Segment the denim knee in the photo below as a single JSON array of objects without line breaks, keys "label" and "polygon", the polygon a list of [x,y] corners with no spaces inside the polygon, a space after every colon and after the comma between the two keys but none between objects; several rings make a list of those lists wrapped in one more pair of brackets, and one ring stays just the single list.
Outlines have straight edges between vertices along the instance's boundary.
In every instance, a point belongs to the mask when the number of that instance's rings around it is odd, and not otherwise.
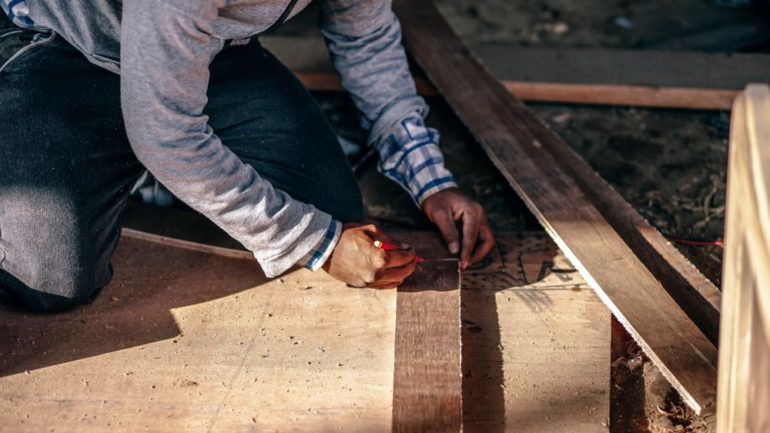
[{"label": "denim knee", "polygon": [[55,278],[47,278],[39,285],[28,285],[6,271],[0,270],[0,288],[7,292],[11,301],[28,310],[43,313],[54,313],[68,310],[84,304],[90,303],[98,293],[102,284],[97,285],[93,284],[97,276],[94,269],[59,269]]}]

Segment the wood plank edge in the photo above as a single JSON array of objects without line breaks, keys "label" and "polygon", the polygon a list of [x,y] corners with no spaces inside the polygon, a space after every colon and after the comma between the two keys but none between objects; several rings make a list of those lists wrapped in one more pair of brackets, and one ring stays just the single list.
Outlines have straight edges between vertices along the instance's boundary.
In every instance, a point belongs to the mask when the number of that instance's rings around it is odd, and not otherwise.
[{"label": "wood plank edge", "polygon": [[[575,84],[515,81],[502,81],[503,86],[518,98],[530,102],[544,102],[586,105],[629,106],[697,110],[712,110],[729,111],[739,91],[718,89],[661,87],[594,84]],[[297,77],[310,91],[320,91],[339,92],[345,90],[336,74],[330,73],[313,73],[294,71]],[[415,82],[419,94],[428,97],[439,96],[436,89],[427,79],[416,77]]]},{"label": "wood plank edge", "polygon": [[[457,296],[456,324],[457,334],[457,362],[454,367],[457,373],[457,396],[459,404],[458,420],[459,424],[455,433],[461,433],[463,430],[463,404],[462,381],[463,376],[462,371],[462,274],[460,267],[459,260],[454,258],[441,259],[429,260],[425,263],[442,263],[453,262]],[[399,405],[398,397],[399,393],[396,388],[398,384],[396,380],[397,373],[394,369],[393,398],[393,403],[392,412],[393,416],[392,427],[392,433],[401,432],[403,426],[397,417],[404,412]],[[398,300],[400,288],[398,288],[396,308],[396,337],[394,343],[398,345],[399,322],[398,317],[399,311],[402,305]],[[395,369],[398,364],[396,357],[400,354],[397,346],[394,351],[394,367]],[[446,433],[453,433],[454,429],[452,432],[447,431]],[[429,430],[432,432],[436,430]]]},{"label": "wood plank edge", "polygon": [[610,310],[614,316],[632,336],[643,351],[653,362],[663,375],[680,395],[684,402],[693,409],[694,412],[699,415],[705,414],[704,407],[710,407],[712,411],[715,408],[713,402],[706,402],[702,404],[695,399],[679,381],[647,343],[644,338],[640,338],[639,334],[608,295],[602,290],[600,286],[569,247],[549,226],[545,229],[550,232],[554,241],[588,284],[602,301]]},{"label": "wood plank edge", "polygon": [[128,228],[121,228],[121,236],[127,238],[140,240],[153,243],[182,249],[192,251],[207,253],[219,256],[237,259],[251,260],[255,259],[251,252],[209,245],[145,232]]}]

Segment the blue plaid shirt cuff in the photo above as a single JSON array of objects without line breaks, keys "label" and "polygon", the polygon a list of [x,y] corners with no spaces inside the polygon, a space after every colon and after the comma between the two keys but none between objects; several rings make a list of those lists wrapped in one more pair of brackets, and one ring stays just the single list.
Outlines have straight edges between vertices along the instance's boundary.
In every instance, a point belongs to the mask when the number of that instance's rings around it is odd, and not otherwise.
[{"label": "blue plaid shirt cuff", "polygon": [[330,256],[340,237],[342,226],[338,221],[332,219],[328,229],[323,237],[310,252],[297,262],[297,264],[312,271],[320,269]]},{"label": "blue plaid shirt cuff", "polygon": [[416,204],[420,206],[424,199],[435,193],[445,189],[458,186],[450,171],[445,168],[443,155],[438,145],[439,139],[439,133],[435,129],[426,127],[421,117],[414,115],[405,119],[379,144],[380,162],[378,168],[381,173],[396,182],[409,192]]}]

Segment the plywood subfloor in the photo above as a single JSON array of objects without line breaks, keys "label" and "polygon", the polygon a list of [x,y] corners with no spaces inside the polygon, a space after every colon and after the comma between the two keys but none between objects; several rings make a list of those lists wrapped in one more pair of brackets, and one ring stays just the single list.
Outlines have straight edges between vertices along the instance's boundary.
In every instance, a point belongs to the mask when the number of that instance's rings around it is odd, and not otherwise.
[{"label": "plywood subfloor", "polygon": [[546,235],[519,236],[504,236],[500,244],[502,263],[501,271],[467,275],[463,282],[463,340],[465,433],[492,433],[607,432],[609,414],[610,312]]},{"label": "plywood subfloor", "polygon": [[[40,317],[0,307],[0,432],[99,432],[110,431],[143,432],[350,431],[387,432],[391,430],[396,292],[348,288],[323,274],[297,270],[279,280],[267,281],[254,263],[123,239],[114,260],[116,277],[93,304],[65,314]],[[606,431],[609,393],[610,318],[606,309],[544,234],[501,235],[500,247],[486,267],[464,275],[462,305],[464,432]],[[436,256],[440,247],[436,238],[409,236],[409,241]]]},{"label": "plywood subfloor", "polygon": [[21,432],[64,431],[95,432],[113,431],[194,432],[305,431],[386,431],[390,429],[395,291],[351,290],[321,273],[295,272],[280,280],[268,282],[253,263],[123,239],[115,258],[116,279],[92,305],[61,316],[26,316],[3,311],[0,344],[4,349],[0,387],[0,425],[7,431]]}]

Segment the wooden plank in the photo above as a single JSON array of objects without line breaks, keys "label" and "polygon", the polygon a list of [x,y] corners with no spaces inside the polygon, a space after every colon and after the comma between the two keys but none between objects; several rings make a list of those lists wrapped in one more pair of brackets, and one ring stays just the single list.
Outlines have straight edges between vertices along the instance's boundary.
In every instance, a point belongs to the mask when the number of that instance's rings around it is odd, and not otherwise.
[{"label": "wooden plank", "polygon": [[540,82],[525,82],[503,81],[506,89],[524,101],[595,105],[624,106],[702,110],[729,110],[732,103],[738,92],[730,90],[695,88],[668,88],[622,85],[546,83]]},{"label": "wooden plank", "polygon": [[[539,433],[556,432],[595,433],[608,432],[610,371],[610,312],[544,232],[496,232],[497,245],[491,261],[462,273],[462,309],[463,433]],[[433,259],[451,257],[437,233],[411,232],[401,237],[409,240],[422,256]]]},{"label": "wooden plank", "polygon": [[459,265],[456,259],[425,261],[407,282],[398,289],[396,315],[395,354],[393,385],[393,418],[392,431],[396,433],[438,433],[461,432],[462,423],[461,348],[460,325],[460,278]]},{"label": "wooden plank", "polygon": [[[703,334],[591,201],[588,192],[580,188],[588,178],[579,183],[564,171],[563,154],[569,155],[569,148],[503,87],[472,55],[439,14],[432,2],[396,0],[395,6],[403,25],[404,39],[413,56],[479,142],[491,159],[586,280],[690,406],[698,413],[714,411],[717,349]],[[636,229],[644,233],[646,227]]]},{"label": "wooden plank", "polygon": [[[729,110],[735,96],[748,83],[766,80],[766,71],[770,69],[770,55],[758,54],[679,52],[652,50],[627,50],[621,49],[525,47],[506,44],[473,44],[472,50],[510,92],[522,100],[587,104],[622,105],[672,108]],[[313,91],[341,91],[342,87],[329,59],[324,43],[320,38],[268,36],[260,39],[261,43],[278,57]],[[436,95],[435,88],[421,76],[420,70],[415,72],[418,91],[425,96]]]},{"label": "wooden plank", "polygon": [[766,432],[770,427],[770,414],[766,411],[770,404],[770,128],[766,120],[770,115],[770,89],[765,85],[752,85],[738,98],[732,111],[725,238],[722,327],[719,372],[718,429],[719,433]]},{"label": "wooden plank", "polygon": [[0,427],[11,432],[161,432],[249,432],[254,431],[309,432],[385,432],[391,429],[396,290],[352,289],[321,272],[296,271],[274,280],[265,279],[256,263],[123,238],[114,257],[115,279],[92,304],[67,313],[52,315],[29,314],[0,307]]},{"label": "wooden plank", "polygon": [[499,43],[485,43],[470,46],[474,53],[495,76],[504,81],[512,80],[517,81],[596,85],[636,86],[654,88],[715,89],[741,91],[747,83],[767,80],[767,72],[770,68],[770,54],[732,53],[707,53],[692,51],[672,51],[649,49],[624,49],[565,47],[524,47]]},{"label": "wooden plank", "polygon": [[254,255],[248,251],[210,245],[146,232],[125,227],[121,229],[121,236],[125,238],[136,239],[158,244],[175,247],[181,249],[193,251],[203,252],[224,257],[234,258],[248,260],[255,260]]}]

